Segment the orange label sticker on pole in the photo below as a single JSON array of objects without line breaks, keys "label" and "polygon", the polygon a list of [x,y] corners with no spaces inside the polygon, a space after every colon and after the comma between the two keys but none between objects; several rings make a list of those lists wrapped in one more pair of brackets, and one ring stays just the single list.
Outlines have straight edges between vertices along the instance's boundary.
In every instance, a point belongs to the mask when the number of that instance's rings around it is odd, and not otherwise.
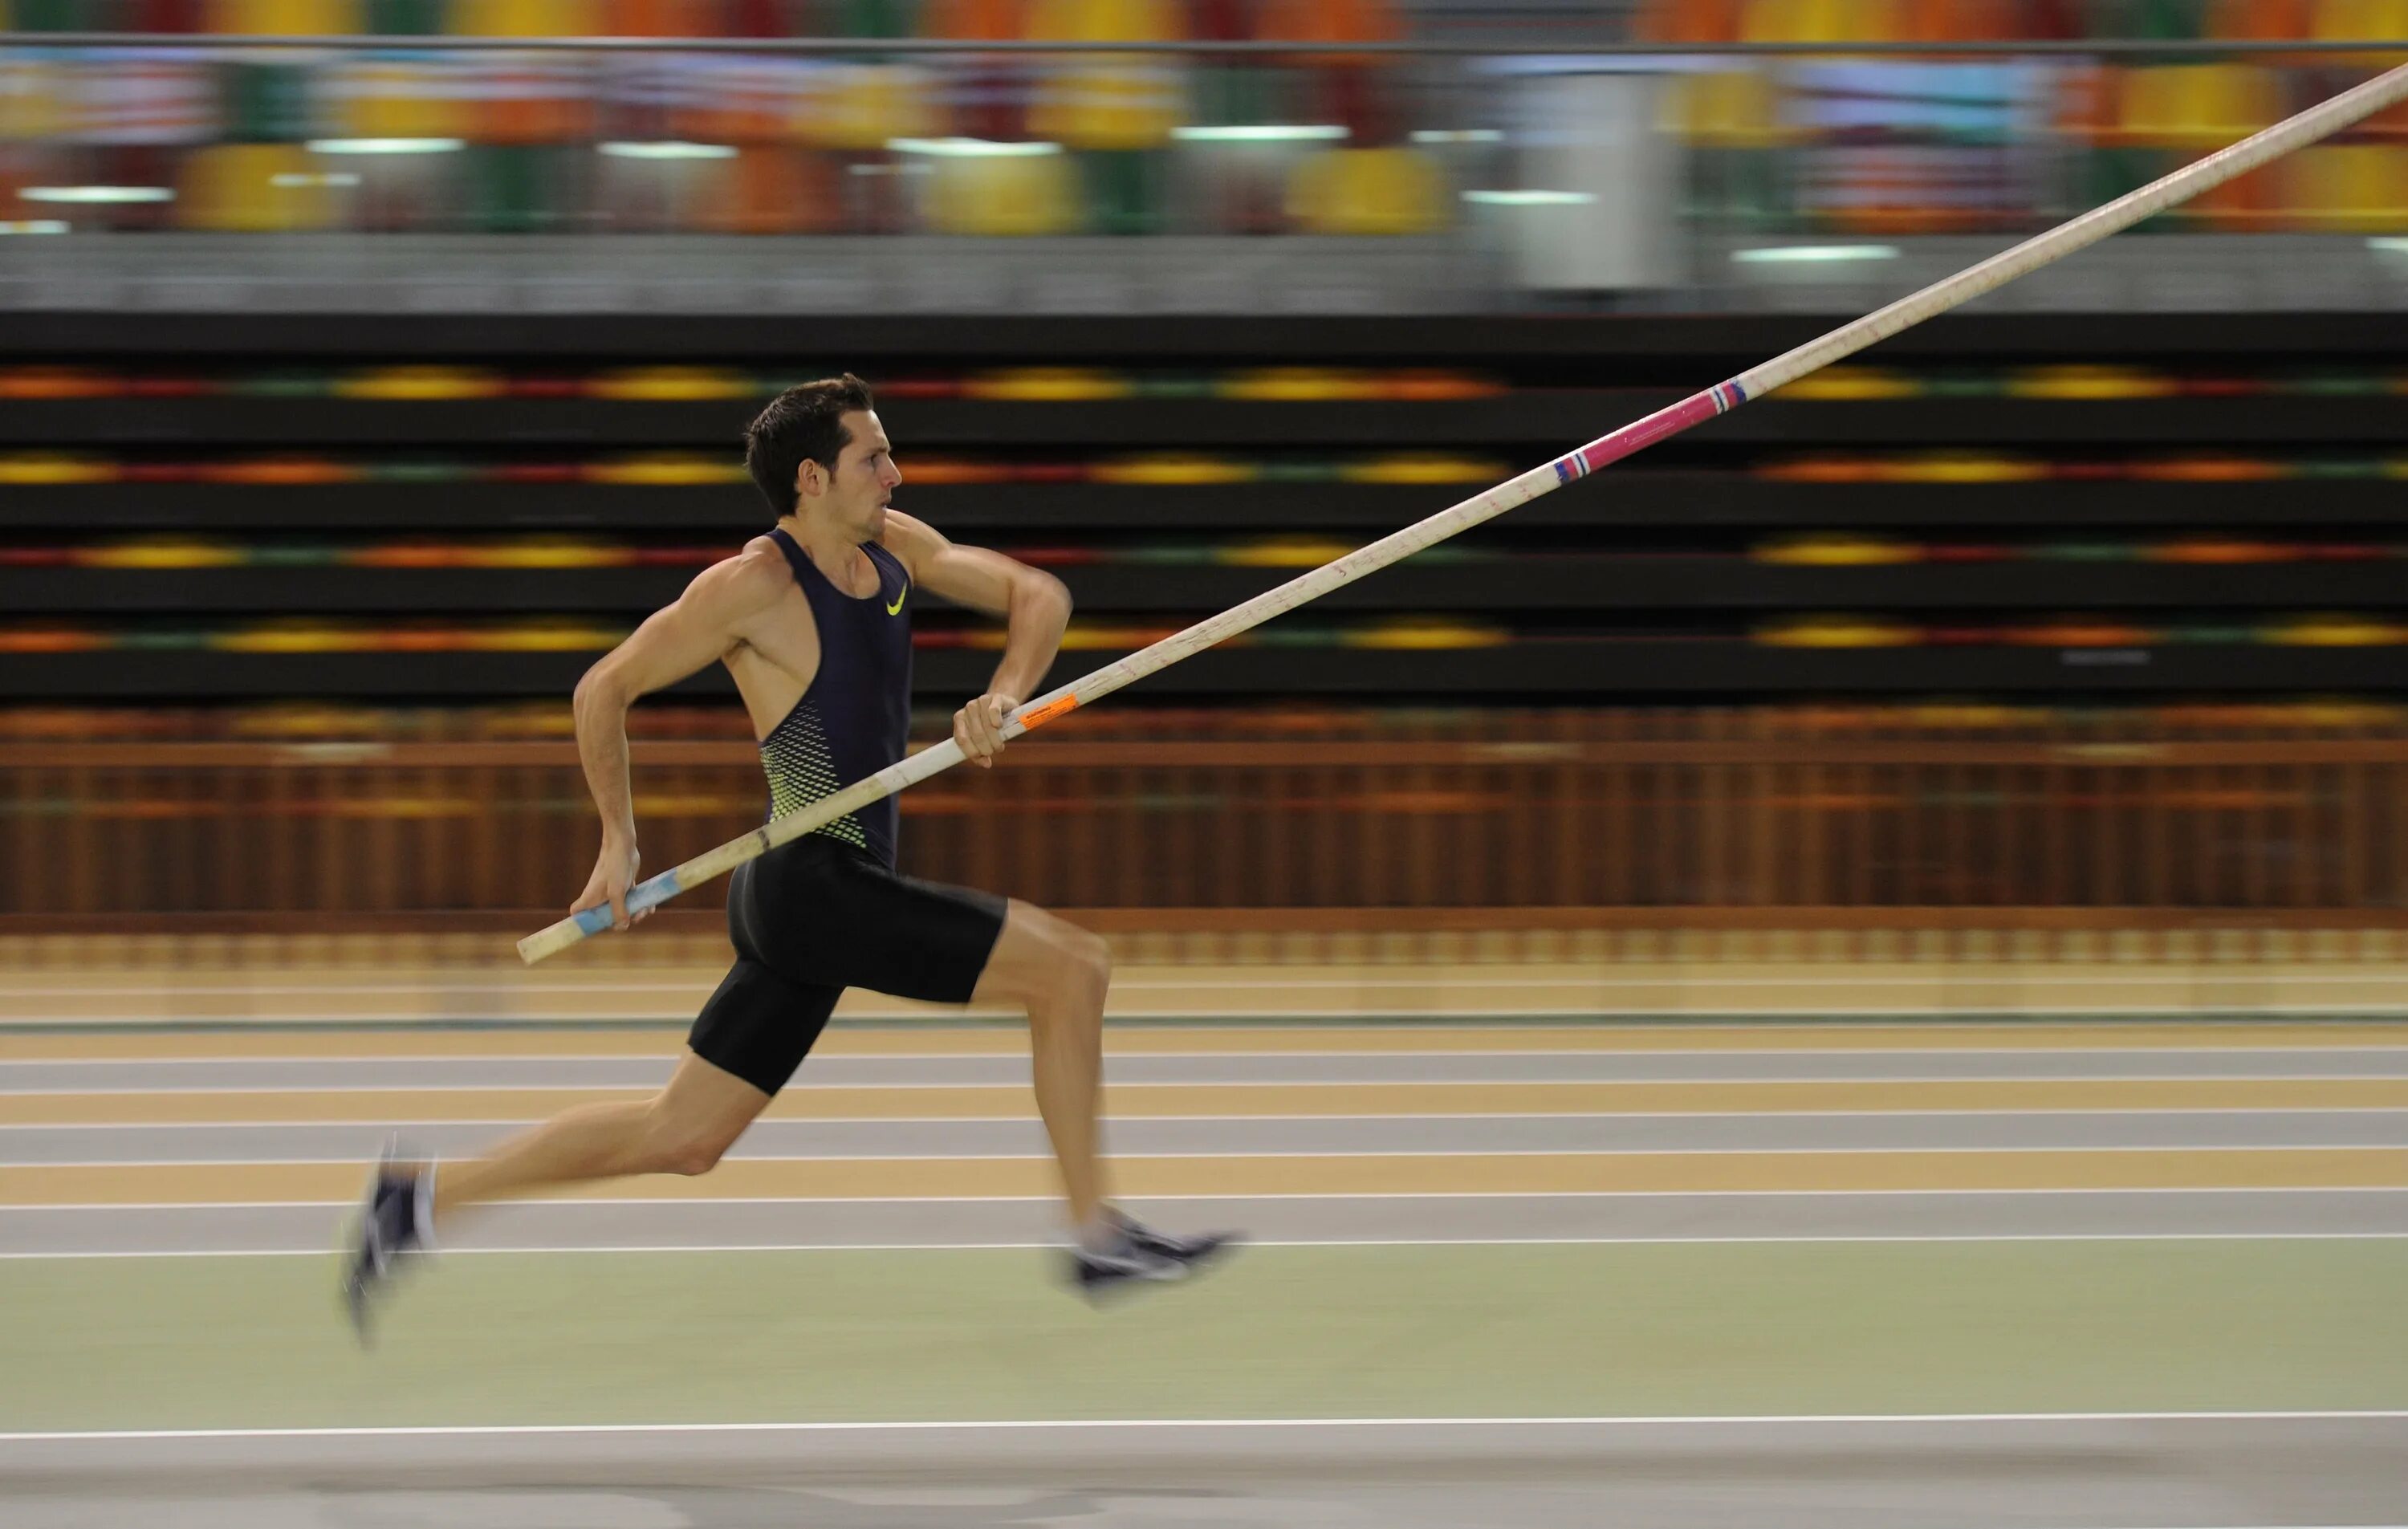
[{"label": "orange label sticker on pole", "polygon": [[1080,704],[1077,695],[1066,695],[1044,706],[1022,714],[1019,719],[1024,732],[1031,731],[1074,709]]}]

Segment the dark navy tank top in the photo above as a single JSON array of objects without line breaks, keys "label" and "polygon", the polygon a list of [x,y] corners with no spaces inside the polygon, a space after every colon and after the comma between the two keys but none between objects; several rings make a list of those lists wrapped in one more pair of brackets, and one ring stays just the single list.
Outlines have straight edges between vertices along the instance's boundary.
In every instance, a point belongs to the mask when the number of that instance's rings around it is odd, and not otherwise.
[{"label": "dark navy tank top", "polygon": [[[877,544],[861,544],[879,576],[877,594],[854,599],[829,582],[787,531],[771,531],[810,606],[822,651],[818,670],[796,705],[759,746],[771,793],[771,817],[792,813],[901,760],[907,745],[911,670],[910,616],[907,607],[909,578],[898,559]],[[896,860],[897,804],[891,795],[814,831],[862,848],[891,867]]]}]

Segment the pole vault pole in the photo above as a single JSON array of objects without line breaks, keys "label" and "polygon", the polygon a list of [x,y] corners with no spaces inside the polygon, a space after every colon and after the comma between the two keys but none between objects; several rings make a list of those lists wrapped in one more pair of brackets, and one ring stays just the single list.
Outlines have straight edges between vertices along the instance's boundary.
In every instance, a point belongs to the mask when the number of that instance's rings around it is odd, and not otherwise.
[{"label": "pole vault pole", "polygon": [[[2344,128],[2408,96],[2408,65],[2401,66],[1832,332],[1162,640],[1019,707],[1003,730],[1009,740],[1216,644],[1645,448],[1740,406],[2130,226],[2163,209]],[[632,888],[624,904],[631,914],[649,908],[791,840],[963,762],[960,748],[950,737],[847,788]],[[605,904],[559,922],[518,942],[523,960],[531,965],[611,926],[611,909]]]}]

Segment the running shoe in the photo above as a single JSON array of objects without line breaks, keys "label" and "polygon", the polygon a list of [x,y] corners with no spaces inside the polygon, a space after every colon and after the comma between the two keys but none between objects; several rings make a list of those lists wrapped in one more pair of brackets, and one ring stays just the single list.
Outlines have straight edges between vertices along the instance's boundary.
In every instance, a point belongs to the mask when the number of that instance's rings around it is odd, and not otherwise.
[{"label": "running shoe", "polygon": [[1102,1251],[1078,1247],[1070,1255],[1071,1277],[1079,1291],[1092,1301],[1140,1282],[1174,1282],[1191,1278],[1217,1260],[1240,1239],[1238,1234],[1221,1231],[1185,1238],[1157,1232],[1115,1208],[1106,1212],[1119,1233],[1117,1245]]},{"label": "running shoe", "polygon": [[432,1207],[433,1171],[429,1164],[405,1163],[398,1139],[390,1142],[371,1177],[355,1230],[352,1250],[341,1284],[346,1308],[362,1345],[371,1343],[371,1306],[408,1259],[432,1250]]}]

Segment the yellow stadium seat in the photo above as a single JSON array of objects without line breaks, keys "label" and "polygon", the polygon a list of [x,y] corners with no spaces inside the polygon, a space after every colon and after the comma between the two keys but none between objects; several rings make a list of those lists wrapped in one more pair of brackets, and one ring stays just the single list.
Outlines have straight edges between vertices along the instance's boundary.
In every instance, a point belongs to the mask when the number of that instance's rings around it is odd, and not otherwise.
[{"label": "yellow stadium seat", "polygon": [[2127,68],[2121,73],[2114,137],[2117,142],[2138,146],[2165,146],[2174,141],[2181,122],[2189,65]]},{"label": "yellow stadium seat", "polygon": [[936,105],[939,95],[936,81],[924,68],[902,64],[839,64],[816,75],[810,90],[796,93],[792,105],[791,130],[803,140],[822,147],[855,151],[880,150],[892,139],[933,136],[942,130]]},{"label": "yellow stadium seat", "polygon": [[1085,150],[1127,150],[1161,148],[1189,117],[1182,79],[1173,68],[1138,64],[1121,65],[1094,59],[1050,72],[1036,87],[1026,119],[1031,136]]},{"label": "yellow stadium seat", "polygon": [[204,12],[206,29],[212,33],[247,36],[325,36],[356,34],[364,29],[365,14],[361,0],[209,0]]},{"label": "yellow stadium seat", "polygon": [[279,144],[226,144],[201,150],[186,159],[178,192],[178,221],[184,227],[207,231],[254,233],[319,230],[331,225],[335,205],[324,169],[300,146]]},{"label": "yellow stadium seat", "polygon": [[[2143,151],[2144,161],[2132,166],[2135,174],[2156,174],[2240,139],[2284,116],[2283,78],[2272,69],[2253,64],[2217,63],[2129,68],[2120,73],[2115,126],[2101,136],[2107,142]],[[2192,222],[2242,231],[2265,228],[2279,220],[2283,182],[2293,173],[2289,164],[2277,163],[2205,193],[2172,216]]]},{"label": "yellow stadium seat", "polygon": [[[2284,78],[2275,70],[2259,64],[2235,63],[2195,65],[2195,93],[2177,141],[2185,150],[2204,154],[2272,124],[2285,115]],[[2286,164],[2279,162],[2202,193],[2186,209],[2192,221],[2245,233],[2272,226],[2280,215],[2283,182],[2291,171]]]},{"label": "yellow stadium seat", "polygon": [[[1037,83],[1027,117],[1031,135],[1078,148],[1113,151],[1161,147],[1187,116],[1183,76],[1168,63],[1136,55],[1084,54],[1044,70]],[[1182,40],[1185,32],[1179,10],[1167,0],[1032,0],[1025,19],[1025,35],[1029,40],[1095,42]]]},{"label": "yellow stadium seat", "polygon": [[21,55],[0,55],[0,142],[48,139],[65,136],[77,126],[73,90],[75,81],[66,66],[57,62]]},{"label": "yellow stadium seat", "polygon": [[[2396,39],[2408,36],[2408,0],[2315,0],[2310,15],[2308,36],[2315,40]],[[2329,64],[2387,68],[2401,61],[2399,53],[2372,52],[2361,54],[2321,54],[2318,61]]]},{"label": "yellow stadium seat", "polygon": [[352,138],[443,139],[467,136],[472,129],[469,105],[455,88],[456,73],[438,64],[367,59],[338,60],[328,66],[323,97],[329,107],[335,136]]},{"label": "yellow stadium seat", "polygon": [[1679,77],[1666,95],[1664,128],[1699,148],[1732,149],[1764,148],[1781,142],[1786,136],[1781,121],[1779,91],[1769,71],[1743,69]]},{"label": "yellow stadium seat", "polygon": [[1895,39],[1904,36],[1906,18],[1901,0],[1746,0],[1739,20],[1740,41],[1752,43],[1875,41]]},{"label": "yellow stadium seat", "polygon": [[1023,36],[1030,40],[1100,42],[1166,42],[1182,40],[1186,32],[1180,7],[1170,0],[1029,0],[1023,18]]},{"label": "yellow stadium seat", "polygon": [[2387,232],[2408,227],[2408,147],[2390,144],[2346,144],[2312,147],[2293,154],[2289,179],[2289,221],[2298,228],[2319,231],[2356,233]]},{"label": "yellow stadium seat", "polygon": [[1288,191],[1289,216],[1306,232],[1336,236],[1392,236],[1427,233],[1445,226],[1448,220],[1447,187],[1438,162],[1415,150],[1400,149],[1330,150],[1305,159],[1291,176]]},{"label": "yellow stadium seat", "polygon": [[1907,40],[1911,31],[1911,18],[1906,0],[1838,0],[1830,21],[1842,41],[1880,41]]},{"label": "yellow stadium seat", "polygon": [[2138,145],[2207,150],[2221,147],[2271,124],[2284,116],[2282,79],[2273,70],[2248,64],[2217,63],[2134,68],[2124,72],[2119,127],[2124,141]]},{"label": "yellow stadium seat", "polygon": [[456,35],[490,37],[538,37],[596,36],[606,31],[600,0],[451,0],[446,30]]},{"label": "yellow stadium seat", "polygon": [[1077,177],[1068,155],[1054,154],[940,158],[934,166],[928,200],[929,220],[937,233],[1015,236],[1064,234],[1075,231],[1079,223]]}]

